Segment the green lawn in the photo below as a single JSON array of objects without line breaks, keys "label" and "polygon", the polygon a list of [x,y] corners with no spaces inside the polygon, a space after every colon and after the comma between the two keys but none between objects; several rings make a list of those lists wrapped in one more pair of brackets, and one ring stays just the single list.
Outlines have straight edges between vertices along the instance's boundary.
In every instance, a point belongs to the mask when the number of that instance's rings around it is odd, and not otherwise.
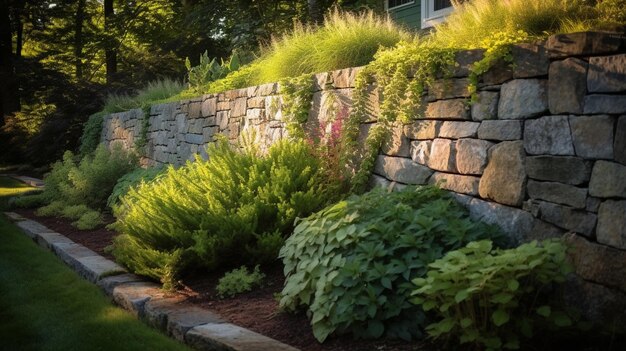
[{"label": "green lawn", "polygon": [[[37,246],[0,214],[0,350],[188,350],[185,346],[146,326],[124,310],[113,306],[104,294],[95,286],[83,280],[63,264],[51,253]],[[0,204],[6,200],[3,196],[11,196],[31,189],[5,177],[0,177]]]}]

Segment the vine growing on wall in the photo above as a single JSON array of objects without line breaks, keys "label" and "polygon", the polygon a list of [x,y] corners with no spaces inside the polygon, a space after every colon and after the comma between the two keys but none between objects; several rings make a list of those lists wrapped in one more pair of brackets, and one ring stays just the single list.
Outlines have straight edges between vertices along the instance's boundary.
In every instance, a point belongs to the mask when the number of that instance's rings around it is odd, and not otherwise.
[{"label": "vine growing on wall", "polygon": [[152,106],[148,104],[144,104],[141,108],[142,109],[141,128],[139,136],[136,138],[134,146],[138,153],[142,156],[146,156],[146,152],[145,148],[147,144],[148,138],[148,131],[150,124],[149,120],[151,108]]},{"label": "vine growing on wall", "polygon": [[307,74],[292,78],[284,79],[279,82],[280,86],[280,92],[282,96],[282,113],[285,123],[285,127],[290,137],[296,139],[305,139],[305,134],[303,124],[307,121],[312,104],[313,88],[313,80],[311,74]]}]

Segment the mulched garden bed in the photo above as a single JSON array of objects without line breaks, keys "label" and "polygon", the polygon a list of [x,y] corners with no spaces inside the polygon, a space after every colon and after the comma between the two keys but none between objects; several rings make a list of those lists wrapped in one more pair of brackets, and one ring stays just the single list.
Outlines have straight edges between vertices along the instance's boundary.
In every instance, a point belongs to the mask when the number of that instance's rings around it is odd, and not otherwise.
[{"label": "mulched garden bed", "polygon": [[[184,288],[179,292],[188,296],[189,301],[202,307],[214,311],[229,322],[267,336],[305,351],[399,351],[436,349],[432,345],[425,343],[410,343],[392,340],[378,341],[355,340],[348,336],[337,337],[327,340],[323,345],[318,343],[313,336],[308,320],[303,313],[293,314],[281,312],[278,308],[278,303],[275,297],[282,289],[284,280],[281,264],[277,264],[263,270],[266,275],[265,284],[251,292],[239,295],[229,299],[219,299],[215,290],[218,280],[222,277],[224,272],[219,272],[187,279],[183,283]],[[81,231],[73,227],[70,221],[64,218],[48,217],[39,217],[35,215],[33,210],[15,210],[21,215],[27,218],[35,220],[49,228],[64,235],[74,241],[112,260],[113,256],[104,249],[111,244],[116,233],[104,228],[88,231]],[[113,217],[109,217],[105,219],[109,223],[113,221]]]}]

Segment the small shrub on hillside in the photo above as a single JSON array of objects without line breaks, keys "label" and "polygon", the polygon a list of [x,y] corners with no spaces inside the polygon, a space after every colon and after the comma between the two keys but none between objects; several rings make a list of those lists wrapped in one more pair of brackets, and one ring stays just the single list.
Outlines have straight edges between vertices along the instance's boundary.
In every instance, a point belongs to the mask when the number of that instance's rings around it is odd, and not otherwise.
[{"label": "small shrub on hillside", "polygon": [[195,93],[201,93],[204,87],[211,82],[223,78],[229,74],[238,70],[241,65],[241,58],[235,50],[227,61],[221,60],[221,63],[218,63],[216,58],[209,59],[207,50],[200,56],[199,65],[191,67],[190,59],[186,58],[185,65],[188,71],[188,82],[190,90]]},{"label": "small shrub on hillside", "polygon": [[239,269],[235,269],[227,273],[220,279],[216,289],[220,298],[231,297],[244,292],[252,291],[253,288],[260,286],[265,276],[259,269],[258,264],[252,272],[248,271],[247,267],[243,266]]},{"label": "small shrub on hillside", "polygon": [[113,253],[118,260],[137,273],[161,280],[171,288],[180,274],[190,269],[214,269],[225,265],[256,264],[267,258],[276,258],[278,252],[269,253],[268,248],[276,250],[284,237],[291,233],[295,218],[305,216],[322,207],[330,196],[323,185],[326,180],[320,170],[319,163],[305,142],[280,141],[271,146],[265,156],[253,149],[233,150],[225,139],[208,148],[209,161],[199,159],[178,169],[170,168],[159,179],[130,190],[115,210],[117,220],[116,227],[121,234],[115,240]]},{"label": "small shrub on hillside", "polygon": [[52,169],[44,178],[46,186],[40,194],[26,196],[16,204],[20,207],[32,204],[44,204],[37,212],[38,215],[47,216],[62,216],[74,219],[78,219],[82,227],[88,227],[87,223],[98,223],[96,215],[92,214],[81,220],[88,210],[96,212],[105,209],[106,201],[119,178],[136,167],[137,157],[126,152],[120,148],[116,148],[111,151],[100,145],[92,154],[87,155],[77,162],[76,156],[69,151],[65,153],[63,159],[53,164]]},{"label": "small shrub on hillside", "polygon": [[105,114],[104,112],[99,112],[90,116],[88,120],[85,122],[80,140],[79,155],[86,155],[92,152],[96,149],[100,142],[100,138],[103,126],[103,118]]},{"label": "small shrub on hillside", "polygon": [[425,316],[419,307],[410,303],[409,299],[413,286],[410,280],[425,275],[428,264],[441,257],[445,252],[459,248],[471,241],[496,237],[493,227],[471,221],[463,208],[441,190],[434,187],[411,188],[400,192],[388,193],[379,188],[360,196],[353,196],[300,221],[280,252],[285,268],[286,280],[280,303],[281,307],[293,310],[303,307],[309,311],[314,335],[321,342],[334,333],[351,333],[357,337],[376,338],[385,335],[389,337],[408,339],[419,337]]},{"label": "small shrub on hillside", "polygon": [[547,304],[542,304],[541,295],[553,283],[563,283],[570,269],[566,263],[566,247],[557,241],[533,242],[508,250],[493,249],[491,241],[473,242],[461,249],[447,253],[444,257],[430,264],[427,276],[413,280],[417,287],[413,294],[417,296],[412,301],[422,306],[425,311],[432,311],[441,321],[429,325],[426,329],[430,335],[436,338],[457,338],[461,344],[474,344],[477,349],[498,350],[502,348],[509,349],[519,349],[521,337],[531,338],[535,324],[541,322],[559,327],[566,327],[572,325],[572,321],[567,314]]},{"label": "small shrub on hillside", "polygon": [[131,172],[124,175],[118,179],[107,201],[107,207],[112,208],[119,203],[120,198],[126,194],[132,187],[136,187],[143,182],[149,182],[154,180],[165,172],[165,168],[161,167],[151,167],[149,168],[138,168]]},{"label": "small shrub on hillside", "polygon": [[71,223],[79,230],[90,230],[101,226],[105,223],[102,218],[102,214],[98,211],[94,210],[89,210],[83,214],[75,221]]}]

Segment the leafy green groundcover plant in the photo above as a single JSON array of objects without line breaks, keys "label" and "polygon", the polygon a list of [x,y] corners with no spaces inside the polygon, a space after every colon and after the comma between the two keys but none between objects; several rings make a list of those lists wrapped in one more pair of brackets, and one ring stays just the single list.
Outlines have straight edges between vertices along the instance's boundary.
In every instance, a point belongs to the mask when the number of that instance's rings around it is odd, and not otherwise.
[{"label": "leafy green groundcover plant", "polygon": [[244,292],[249,292],[255,287],[260,286],[265,276],[261,271],[258,264],[253,271],[249,272],[246,265],[228,272],[220,279],[216,288],[218,294],[220,298],[231,297]]},{"label": "leafy green groundcover plant", "polygon": [[384,335],[409,339],[420,336],[425,316],[420,307],[411,304],[409,300],[413,287],[410,280],[425,275],[428,264],[441,257],[445,252],[459,248],[471,241],[499,237],[495,229],[482,223],[473,222],[468,217],[466,211],[444,192],[436,187],[414,187],[398,192],[388,193],[379,188],[360,196],[353,196],[300,221],[280,252],[285,268],[286,281],[280,302],[281,307],[293,310],[303,307],[308,310],[314,335],[322,343],[331,333],[353,333],[356,337],[375,338]]},{"label": "leafy green groundcover plant", "polygon": [[109,151],[106,147],[101,145],[91,154],[86,155],[79,162],[75,155],[69,151],[65,153],[62,160],[53,164],[51,172],[44,177],[45,187],[42,193],[26,196],[15,201],[15,205],[22,207],[32,207],[43,206],[36,213],[45,216],[62,216],[74,220],[74,225],[81,230],[92,229],[102,224],[100,211],[104,210],[108,198],[118,179],[135,168],[137,164],[136,156],[123,150],[119,147]]},{"label": "leafy green groundcover plant", "polygon": [[158,166],[143,169],[145,168],[138,168],[129,173],[126,174],[119,178],[107,200],[107,206],[112,209],[115,206],[119,204],[121,198],[133,187],[139,186],[142,183],[150,182],[156,179],[165,172],[165,168]]},{"label": "leafy green groundcover plant", "polygon": [[541,294],[554,283],[562,283],[571,269],[565,262],[566,256],[566,247],[558,241],[531,242],[509,250],[494,249],[490,240],[469,243],[465,248],[447,253],[444,257],[430,264],[426,277],[412,280],[418,287],[413,293],[412,302],[422,306],[425,311],[431,311],[439,317],[441,321],[429,325],[426,329],[430,335],[436,338],[457,338],[461,344],[471,343],[478,347],[493,350],[504,348],[517,349],[520,345],[520,336],[530,338],[533,333],[533,325],[539,322],[550,323],[558,327],[572,326],[572,321],[567,314],[547,304],[542,304]]},{"label": "leafy green groundcover plant", "polygon": [[295,218],[306,216],[322,207],[331,196],[325,191],[323,174],[308,145],[303,141],[290,142],[285,140],[275,143],[264,156],[254,149],[234,150],[224,139],[209,147],[210,161],[199,159],[178,169],[171,167],[159,179],[130,190],[113,213],[118,219],[114,226],[121,234],[115,239],[113,253],[119,261],[137,273],[161,280],[167,288],[173,287],[178,276],[192,268],[207,269],[244,264],[255,264],[275,259],[286,235],[291,233]]}]

